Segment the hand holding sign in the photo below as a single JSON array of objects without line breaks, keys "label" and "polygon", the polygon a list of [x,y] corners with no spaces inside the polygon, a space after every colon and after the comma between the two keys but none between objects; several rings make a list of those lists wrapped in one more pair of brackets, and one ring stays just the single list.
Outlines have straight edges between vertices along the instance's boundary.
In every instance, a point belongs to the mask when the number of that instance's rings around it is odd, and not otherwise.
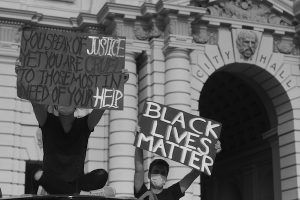
[{"label": "hand holding sign", "polygon": [[221,146],[221,142],[218,140],[215,145],[216,153],[220,153],[222,150]]},{"label": "hand holding sign", "polygon": [[219,136],[221,129],[221,124],[212,120],[201,118],[179,110],[153,102],[146,102],[144,108],[143,113],[140,120],[141,132],[136,136],[134,145],[145,150],[152,152],[194,168],[210,175],[211,171],[217,151],[220,150]]}]

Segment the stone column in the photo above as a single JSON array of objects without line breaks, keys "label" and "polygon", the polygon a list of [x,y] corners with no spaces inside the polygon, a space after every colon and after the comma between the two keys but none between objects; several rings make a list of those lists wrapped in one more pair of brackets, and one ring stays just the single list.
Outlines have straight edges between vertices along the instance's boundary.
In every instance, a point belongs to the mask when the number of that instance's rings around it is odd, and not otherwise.
[{"label": "stone column", "polygon": [[0,73],[1,77],[0,92],[1,90],[0,99],[0,154],[0,186],[4,197],[11,195],[19,195],[24,193],[25,173],[25,162],[24,160],[26,156],[25,151],[24,144],[22,143],[23,129],[27,125],[26,116],[26,107],[24,101],[17,98],[16,85],[15,62],[19,55],[19,51],[18,47],[20,35],[18,31],[19,26],[13,23],[9,24],[0,24]]},{"label": "stone column", "polygon": [[114,187],[116,190],[116,197],[132,197],[134,185],[133,186],[134,174],[134,151],[135,149],[133,145],[134,139],[134,133],[136,129],[137,119],[138,114],[137,109],[137,92],[138,94],[135,53],[131,52],[126,52],[125,59],[125,67],[129,72],[129,80],[125,83],[124,90],[124,109],[120,111],[110,111],[109,148],[109,185]]},{"label": "stone column", "polygon": [[[139,115],[140,117],[144,104],[145,100],[148,100],[164,104],[164,100],[165,92],[164,94],[165,74],[165,66],[163,50],[162,49],[164,44],[162,39],[157,39],[153,38],[150,42],[150,51],[144,53],[143,56],[139,56],[138,63],[139,82],[138,80],[139,88]],[[150,186],[148,176],[149,165],[153,160],[161,157],[156,154],[148,152],[149,151],[144,151],[144,167],[145,171],[144,178],[145,182],[148,187]]]},{"label": "stone column", "polygon": [[[165,65],[166,63],[165,76],[165,105],[179,109],[189,113],[191,112],[191,108],[190,104],[191,100],[190,93],[190,72],[189,51],[188,49],[178,48],[170,48],[170,47],[166,49]],[[185,166],[181,164],[170,161],[170,169],[168,177],[167,187],[181,180],[185,175],[191,171],[191,168]],[[193,199],[193,186],[191,186],[186,193],[185,197],[182,199]],[[199,190],[200,190],[200,186],[198,185]]]}]

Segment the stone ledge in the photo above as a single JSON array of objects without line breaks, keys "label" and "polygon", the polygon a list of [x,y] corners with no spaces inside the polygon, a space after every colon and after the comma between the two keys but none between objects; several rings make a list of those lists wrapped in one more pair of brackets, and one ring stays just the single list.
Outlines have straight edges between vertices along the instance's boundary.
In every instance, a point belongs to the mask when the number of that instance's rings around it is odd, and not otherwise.
[{"label": "stone ledge", "polygon": [[26,195],[14,196],[6,198],[2,198],[1,200],[59,200],[81,200],[133,200],[136,198],[117,198],[105,197],[89,195],[28,195],[24,194]]}]

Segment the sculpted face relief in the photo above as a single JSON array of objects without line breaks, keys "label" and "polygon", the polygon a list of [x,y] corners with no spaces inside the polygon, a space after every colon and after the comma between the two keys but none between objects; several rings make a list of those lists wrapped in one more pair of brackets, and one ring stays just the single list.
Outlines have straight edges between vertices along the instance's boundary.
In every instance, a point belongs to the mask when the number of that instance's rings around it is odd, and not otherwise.
[{"label": "sculpted face relief", "polygon": [[237,46],[237,47],[241,55],[244,59],[250,59],[255,53],[258,43],[258,39],[256,33],[250,30],[243,30],[238,34],[236,42]]}]

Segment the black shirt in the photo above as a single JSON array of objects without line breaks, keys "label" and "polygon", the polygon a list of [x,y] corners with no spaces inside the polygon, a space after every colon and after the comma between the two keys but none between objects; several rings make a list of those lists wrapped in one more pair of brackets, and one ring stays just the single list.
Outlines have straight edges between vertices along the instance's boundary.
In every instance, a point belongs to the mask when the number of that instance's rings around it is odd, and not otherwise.
[{"label": "black shirt", "polygon": [[[174,184],[168,188],[162,190],[164,191],[160,192],[162,193],[156,194],[158,200],[178,200],[186,194],[184,193],[182,193],[180,187],[179,182]],[[142,196],[142,195],[148,191],[144,183],[139,191],[138,192],[134,191],[134,194],[137,199],[138,198]],[[148,200],[148,197],[145,199]]]},{"label": "black shirt", "polygon": [[89,130],[87,122],[88,115],[82,118],[75,118],[73,122],[71,130],[66,134],[64,130],[60,121],[59,117],[52,114],[48,113],[47,120],[42,128],[44,157],[43,158],[43,168],[44,172],[57,176],[63,180],[69,182],[75,181],[79,177],[84,174],[84,163],[86,155],[86,152],[88,141],[90,134],[93,130]]}]

